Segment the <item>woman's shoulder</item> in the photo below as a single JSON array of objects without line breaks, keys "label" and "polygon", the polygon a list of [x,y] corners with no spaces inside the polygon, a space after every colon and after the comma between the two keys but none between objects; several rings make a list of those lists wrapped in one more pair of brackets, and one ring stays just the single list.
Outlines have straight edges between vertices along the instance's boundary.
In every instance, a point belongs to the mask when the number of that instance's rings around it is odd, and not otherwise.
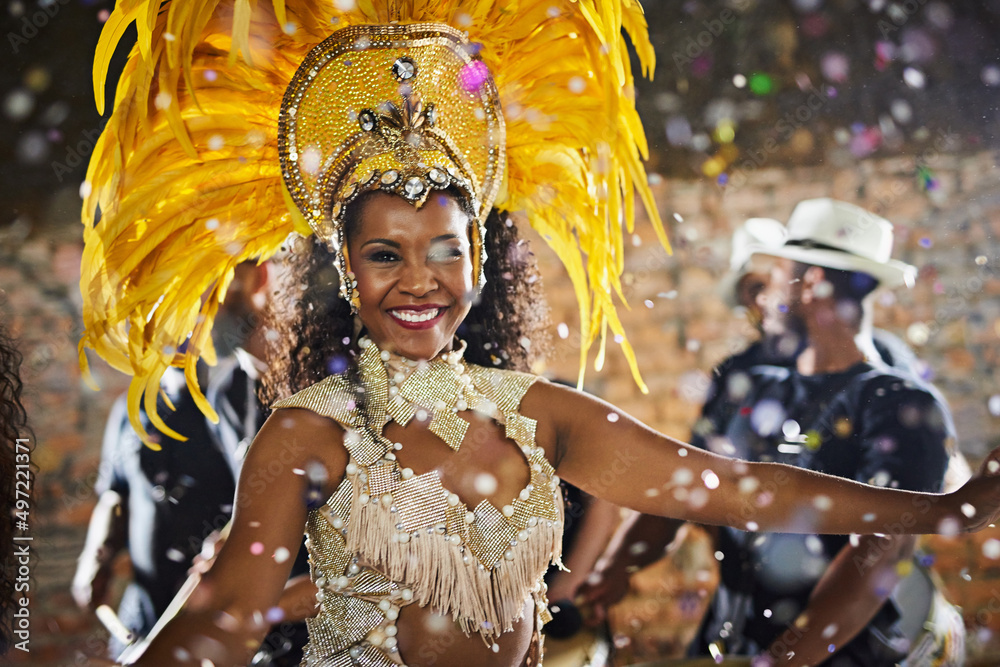
[{"label": "woman's shoulder", "polygon": [[[345,431],[349,428],[346,421],[341,417],[336,396],[309,391],[326,382],[325,380],[301,392],[273,404],[273,411],[259,431],[248,452],[245,470],[249,468],[252,477],[254,466],[258,467],[257,475],[269,475],[274,460],[308,471],[314,462],[320,462],[326,469],[325,477],[333,483],[342,479],[348,460],[348,452],[344,445]],[[323,488],[324,493],[331,492],[333,486]]]},{"label": "woman's shoulder", "polygon": [[514,406],[518,405],[526,393],[537,381],[541,380],[540,376],[530,373],[482,366],[470,363],[465,366],[477,389],[499,406],[498,399],[505,399],[513,402]]},{"label": "woman's shoulder", "polygon": [[273,410],[293,408],[300,408],[333,420],[345,427],[352,425],[356,404],[356,390],[345,374],[338,374],[329,376],[293,395],[280,400],[271,405]]}]

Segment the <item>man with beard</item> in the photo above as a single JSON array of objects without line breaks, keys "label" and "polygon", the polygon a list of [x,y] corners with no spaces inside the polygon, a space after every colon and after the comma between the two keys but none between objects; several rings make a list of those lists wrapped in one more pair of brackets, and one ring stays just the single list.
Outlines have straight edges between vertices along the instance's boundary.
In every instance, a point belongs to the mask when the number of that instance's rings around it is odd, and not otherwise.
[{"label": "man with beard", "polygon": [[766,335],[763,329],[763,315],[759,297],[767,287],[769,279],[769,267],[766,262],[754,261],[753,249],[778,248],[783,244],[786,232],[784,225],[776,220],[765,218],[752,218],[747,220],[734,232],[731,245],[730,268],[720,282],[719,293],[729,307],[743,311],[747,323],[756,337],[745,349],[730,356],[713,369],[711,381],[698,423],[694,427],[690,441],[695,446],[726,454],[725,444],[717,440],[717,436],[723,434],[750,387],[748,371],[755,366],[764,365],[791,366],[800,346],[790,339]]},{"label": "man with beard", "polygon": [[[915,268],[891,259],[892,229],[890,222],[852,205],[828,199],[803,200],[792,213],[784,243],[777,247],[758,246],[754,251],[775,258],[763,300],[763,334],[781,349],[798,349],[793,367],[755,366],[749,369],[745,394],[732,418],[718,433],[730,450],[726,454],[750,461],[777,461],[885,487],[940,492],[954,432],[947,410],[934,391],[910,374],[888,368],[877,354],[870,332],[871,293],[880,285],[913,284]],[[871,526],[878,537],[761,534],[750,522],[743,531],[721,527],[717,537],[721,582],[692,649],[692,655],[761,655],[772,665],[822,665],[832,667],[887,667],[906,657],[911,648],[900,628],[900,610],[889,595],[910,566],[914,540],[892,524]],[[936,657],[925,664],[958,664],[963,649],[960,629],[943,626],[935,639]],[[625,545],[646,540],[655,553],[663,537],[644,516],[624,539]],[[608,570],[610,581],[619,581],[623,567],[645,564],[635,548],[624,549]],[[812,507],[801,507],[802,522],[831,501],[817,496]]]}]

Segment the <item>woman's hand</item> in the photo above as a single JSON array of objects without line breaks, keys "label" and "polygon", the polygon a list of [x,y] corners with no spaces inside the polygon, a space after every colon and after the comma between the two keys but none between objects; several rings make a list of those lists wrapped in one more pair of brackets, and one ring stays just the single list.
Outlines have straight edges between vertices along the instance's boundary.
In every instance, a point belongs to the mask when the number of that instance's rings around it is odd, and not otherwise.
[{"label": "woman's hand", "polygon": [[992,451],[983,463],[975,476],[953,494],[959,512],[957,516],[961,522],[961,532],[975,532],[1000,521],[1000,447]]},{"label": "woman's hand", "polygon": [[204,539],[201,550],[194,558],[191,566],[188,570],[188,574],[205,574],[210,570],[225,543],[228,536],[229,528],[229,524],[222,529],[214,531]]}]

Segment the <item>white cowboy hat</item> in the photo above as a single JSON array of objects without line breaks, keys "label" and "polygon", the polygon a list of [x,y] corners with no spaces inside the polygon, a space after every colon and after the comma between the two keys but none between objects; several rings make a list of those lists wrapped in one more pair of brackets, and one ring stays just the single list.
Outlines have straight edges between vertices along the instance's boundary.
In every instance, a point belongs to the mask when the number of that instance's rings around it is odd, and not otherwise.
[{"label": "white cowboy hat", "polygon": [[883,286],[893,287],[900,285],[913,286],[917,272],[916,267],[891,258],[893,239],[893,227],[889,221],[858,206],[828,198],[802,200],[793,211],[787,225],[787,235],[782,245],[777,248],[758,243],[750,249],[751,254],[760,254],[791,259],[806,264],[869,274]]},{"label": "white cowboy hat", "polygon": [[740,305],[737,299],[737,284],[749,272],[752,250],[756,248],[778,248],[782,246],[786,235],[785,226],[777,220],[766,218],[749,218],[733,232],[729,269],[721,278],[719,284],[719,294],[732,309]]}]

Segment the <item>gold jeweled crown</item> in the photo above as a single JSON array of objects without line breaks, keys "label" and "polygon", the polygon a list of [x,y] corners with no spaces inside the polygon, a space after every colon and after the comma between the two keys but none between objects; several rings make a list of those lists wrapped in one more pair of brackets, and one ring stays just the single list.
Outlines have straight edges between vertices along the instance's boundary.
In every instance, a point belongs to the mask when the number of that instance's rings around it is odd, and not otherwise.
[{"label": "gold jeweled crown", "polygon": [[478,218],[471,232],[474,274],[481,287],[483,280],[485,222],[500,186],[505,162],[505,130],[496,89],[486,65],[475,55],[476,49],[461,32],[443,24],[420,23],[403,25],[362,25],[339,30],[310,51],[286,90],[279,118],[278,144],[282,173],[292,199],[315,234],[326,241],[335,254],[344,298],[351,298],[343,224],[345,206],[364,193],[376,189],[400,195],[420,207],[434,191],[455,186],[468,197]]}]

